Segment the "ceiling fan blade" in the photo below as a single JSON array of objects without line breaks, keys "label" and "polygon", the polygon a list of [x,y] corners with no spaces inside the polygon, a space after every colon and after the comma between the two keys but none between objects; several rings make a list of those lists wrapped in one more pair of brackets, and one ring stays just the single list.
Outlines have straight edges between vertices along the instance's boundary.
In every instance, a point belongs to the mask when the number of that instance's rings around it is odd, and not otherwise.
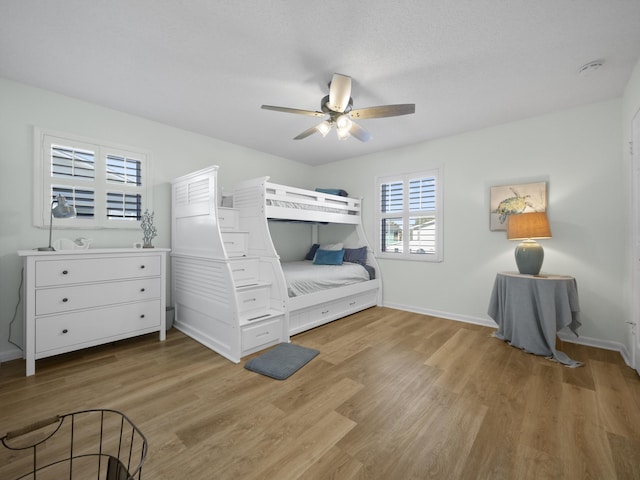
[{"label": "ceiling fan blade", "polygon": [[368,142],[371,138],[370,133],[365,130],[356,123],[352,121],[352,124],[349,130],[350,135],[354,137],[363,142]]},{"label": "ceiling fan blade", "polygon": [[326,106],[333,111],[343,113],[348,106],[351,95],[351,77],[335,73],[334,73],[330,84],[329,101]]},{"label": "ceiling fan blade", "polygon": [[353,110],[348,114],[353,118],[364,119],[398,116],[415,113],[415,104],[398,104],[394,105],[389,105],[370,107]]},{"label": "ceiling fan blade", "polygon": [[321,117],[325,115],[323,112],[306,110],[301,109],[297,109],[285,107],[281,107],[268,105],[262,105],[261,108],[264,109],[283,112],[287,113],[291,113],[312,116]]},{"label": "ceiling fan blade", "polygon": [[298,140],[303,139],[319,131],[318,130],[315,126],[304,131],[295,137],[294,136],[294,140]]}]

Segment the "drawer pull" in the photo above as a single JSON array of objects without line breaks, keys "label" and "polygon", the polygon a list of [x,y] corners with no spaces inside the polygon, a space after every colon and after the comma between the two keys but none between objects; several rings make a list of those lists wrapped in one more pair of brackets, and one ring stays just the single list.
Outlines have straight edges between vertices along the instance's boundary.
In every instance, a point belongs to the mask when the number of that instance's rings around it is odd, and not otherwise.
[{"label": "drawer pull", "polygon": [[142,314],[141,313],[140,318],[145,318],[145,316],[146,315]]},{"label": "drawer pull", "polygon": [[145,265],[144,264],[140,266],[140,269],[144,269],[145,267]]},{"label": "drawer pull", "polygon": [[324,310],[326,311],[322,311],[321,314],[324,315],[330,312],[328,311],[330,310]]},{"label": "drawer pull", "polygon": [[66,297],[62,299],[63,304],[64,303],[68,302],[68,297],[67,299]]},{"label": "drawer pull", "polygon": [[352,301],[354,302],[350,302],[349,305],[350,306],[352,306],[356,304],[356,301]]},{"label": "drawer pull", "polygon": [[255,302],[256,300],[255,296],[254,298],[247,299],[242,302],[244,303]]},{"label": "drawer pull", "polygon": [[270,332],[269,331],[265,331],[265,332],[257,334],[256,337],[257,338],[262,336],[266,336],[269,335]]},{"label": "drawer pull", "polygon": [[62,273],[63,275],[67,275],[68,274],[68,270],[63,270]]},{"label": "drawer pull", "polygon": [[62,334],[66,334],[68,333],[68,329],[63,329],[62,332]]},{"label": "drawer pull", "polygon": [[141,292],[145,292],[145,288],[141,288],[140,290]]},{"label": "drawer pull", "polygon": [[232,270],[234,272],[243,272],[246,270],[243,268],[240,268]]}]

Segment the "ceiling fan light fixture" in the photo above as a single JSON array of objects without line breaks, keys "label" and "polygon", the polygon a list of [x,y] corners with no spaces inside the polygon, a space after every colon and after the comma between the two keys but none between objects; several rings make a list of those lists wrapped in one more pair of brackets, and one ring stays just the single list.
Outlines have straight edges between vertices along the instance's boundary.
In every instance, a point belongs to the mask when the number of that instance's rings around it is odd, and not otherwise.
[{"label": "ceiling fan light fixture", "polygon": [[315,127],[318,132],[324,137],[326,137],[326,136],[331,129],[332,124],[328,121],[326,121],[326,120],[319,124]]},{"label": "ceiling fan light fixture", "polygon": [[337,128],[337,135],[339,140],[345,140],[349,138],[351,136],[348,128]]},{"label": "ceiling fan light fixture", "polygon": [[347,130],[351,128],[352,122],[347,115],[340,115],[336,120],[336,127],[340,130]]}]

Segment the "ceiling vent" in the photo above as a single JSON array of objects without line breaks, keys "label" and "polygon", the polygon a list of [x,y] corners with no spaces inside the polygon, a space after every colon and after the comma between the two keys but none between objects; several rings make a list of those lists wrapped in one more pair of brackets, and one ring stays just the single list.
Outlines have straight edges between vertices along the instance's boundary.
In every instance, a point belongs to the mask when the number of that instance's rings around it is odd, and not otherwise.
[{"label": "ceiling vent", "polygon": [[578,74],[583,77],[585,77],[590,75],[597,70],[603,67],[604,61],[600,60],[596,60],[598,61],[593,61],[588,63],[584,65],[578,70]]}]

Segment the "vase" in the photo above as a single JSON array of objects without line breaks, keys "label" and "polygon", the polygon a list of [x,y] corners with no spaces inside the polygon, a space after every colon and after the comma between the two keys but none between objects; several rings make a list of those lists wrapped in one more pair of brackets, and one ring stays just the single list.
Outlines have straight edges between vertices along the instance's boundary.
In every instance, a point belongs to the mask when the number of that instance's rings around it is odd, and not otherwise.
[{"label": "vase", "polygon": [[143,248],[154,248],[154,246],[150,243],[144,243],[143,246]]}]

